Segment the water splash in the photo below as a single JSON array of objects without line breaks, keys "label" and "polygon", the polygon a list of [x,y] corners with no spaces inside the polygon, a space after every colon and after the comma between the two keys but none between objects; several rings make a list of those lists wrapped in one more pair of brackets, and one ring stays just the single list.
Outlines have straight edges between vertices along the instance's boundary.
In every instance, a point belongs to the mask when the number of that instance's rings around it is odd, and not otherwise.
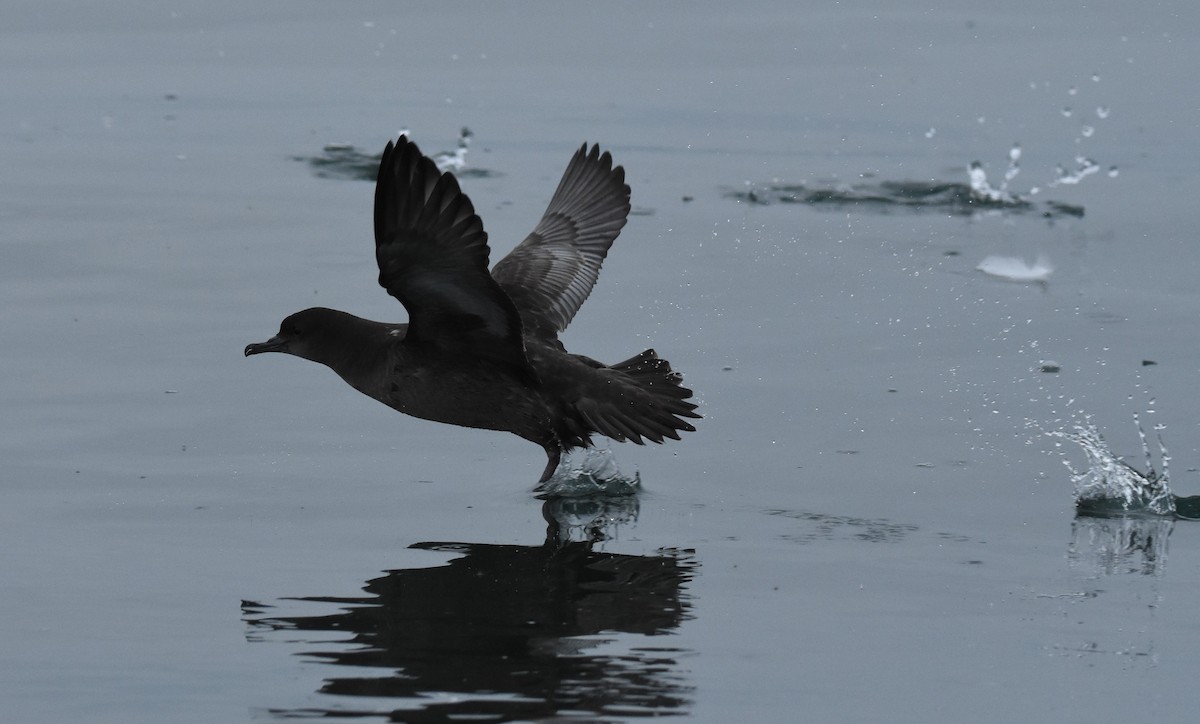
[{"label": "water splash", "polygon": [[992,187],[988,181],[986,172],[981,162],[975,161],[968,166],[969,182],[972,197],[983,202],[1007,205],[1014,205],[1022,203],[1022,199],[1017,195],[1008,191],[1009,183],[1016,178],[1020,171],[1021,148],[1019,144],[1014,144],[1009,151],[1009,162],[1003,179],[998,187]]},{"label": "water splash", "polygon": [[[941,181],[934,179],[918,181],[888,181],[818,186],[775,180],[766,185],[746,180],[743,188],[723,191],[726,197],[754,205],[766,205],[774,203],[799,203],[840,209],[850,206],[858,210],[888,213],[894,209],[925,210],[964,216],[994,215],[998,212],[1008,215],[1033,213],[1047,219],[1084,216],[1084,207],[1050,200],[1037,204],[1031,199],[1043,189],[1036,184],[1020,192],[1012,186],[1021,169],[1022,148],[1017,142],[1009,149],[1007,166],[1001,180],[994,186],[981,160],[967,164],[967,183]],[[1059,111],[1062,117],[1079,121],[1076,148],[1082,149],[1100,133],[1100,123],[1109,117],[1111,110],[1108,105],[1083,106],[1063,105]],[[1085,178],[1103,170],[1098,163],[1080,152],[1076,152],[1074,169],[1061,164],[1055,166],[1055,176],[1044,185],[1054,187],[1080,184]],[[1084,102],[1088,93],[1077,85],[1070,85],[1066,92],[1074,101]],[[926,139],[932,139],[939,132],[934,125],[923,132]],[[1118,177],[1117,166],[1110,165],[1106,171],[1109,178]],[[1033,81],[1028,86],[1033,90],[1050,85]],[[1096,121],[1089,120],[1089,107],[1094,109]],[[1099,83],[1099,74],[1089,75],[1093,83]],[[984,125],[988,118],[979,115],[977,122]]]},{"label": "water splash", "polygon": [[609,449],[590,448],[579,452],[569,453],[550,479],[535,487],[534,492],[544,498],[554,497],[575,498],[594,496],[635,496],[641,489],[640,474],[627,475],[618,468],[613,452]]},{"label": "water splash", "polygon": [[[376,181],[381,154],[373,151],[365,151],[347,143],[331,143],[324,146],[319,156],[294,156],[293,160],[307,163],[315,175],[321,178],[372,181]],[[469,128],[463,127],[460,132],[455,151],[437,152],[431,156],[440,171],[451,171],[461,178],[484,178],[499,175],[487,169],[467,167],[466,156],[473,134]],[[408,128],[399,130],[398,135],[410,135]]]},{"label": "water splash", "polygon": [[461,172],[466,166],[466,156],[473,134],[469,128],[463,127],[460,132],[455,152],[440,152],[434,155],[433,159],[439,171]]},{"label": "water splash", "polygon": [[975,160],[968,166],[969,184],[972,195],[988,201],[1009,202],[1013,200],[1011,196],[997,189],[993,189],[987,180],[987,175],[981,162]]},{"label": "water splash", "polygon": [[1113,454],[1097,428],[1089,422],[1074,426],[1073,431],[1042,431],[1049,437],[1068,440],[1081,446],[1087,460],[1087,469],[1075,470],[1067,460],[1063,461],[1070,472],[1077,511],[1100,515],[1138,512],[1158,516],[1174,516],[1176,512],[1175,497],[1169,488],[1169,465],[1170,457],[1162,440],[1158,437],[1159,454],[1162,468],[1161,472],[1155,469],[1149,444],[1140,420],[1135,417],[1146,460],[1147,472],[1143,473]]},{"label": "water splash", "polygon": [[1049,183],[1048,185],[1052,187],[1060,185],[1075,185],[1079,183],[1088,176],[1100,171],[1100,167],[1096,162],[1089,158],[1082,156],[1075,157],[1076,169],[1069,172],[1061,166],[1056,167],[1057,178]]},{"label": "water splash", "polygon": [[1021,155],[1021,148],[1019,143],[1015,143],[1010,149],[1009,154],[1009,166],[1005,174],[1005,179],[1004,184],[1005,186],[1014,179],[1019,172],[1019,163]]},{"label": "water splash", "polygon": [[[1085,213],[1085,207],[1049,200],[1037,205],[1021,196],[1011,193],[979,192],[966,183],[931,180],[927,181],[886,181],[850,185],[842,184],[809,187],[803,184],[775,182],[763,186],[746,181],[740,189],[726,189],[723,195],[738,202],[758,206],[766,206],[774,203],[799,204],[838,210],[851,209],[864,212],[887,213],[904,210],[916,213],[929,212],[959,216],[974,216],[999,212],[1015,215],[1032,214],[1045,219],[1055,219],[1068,217],[1081,218]],[[1028,192],[1032,195],[1038,193],[1035,187]],[[982,189],[982,184],[977,182],[977,188]],[[981,180],[986,183],[986,173]]]},{"label": "water splash", "polygon": [[[839,184],[829,187],[811,187],[801,184],[775,182],[766,186],[744,182],[745,190],[726,191],[726,197],[755,205],[767,205],[773,203],[796,203],[839,208],[850,206],[860,210],[873,210],[886,213],[894,209],[925,210],[968,216],[998,212],[1013,213],[1035,213],[1043,218],[1084,217],[1084,207],[1050,200],[1036,205],[1023,195],[1009,189],[1021,170],[1022,147],[1015,142],[1008,152],[1007,166],[998,185],[992,186],[982,162],[974,161],[967,166],[968,183],[937,181],[887,181],[853,184]],[[1057,180],[1049,185],[1076,183],[1085,176],[1098,171],[1098,167],[1083,167],[1073,175],[1060,169]],[[1040,190],[1035,186],[1028,191],[1028,196],[1036,195]]]}]

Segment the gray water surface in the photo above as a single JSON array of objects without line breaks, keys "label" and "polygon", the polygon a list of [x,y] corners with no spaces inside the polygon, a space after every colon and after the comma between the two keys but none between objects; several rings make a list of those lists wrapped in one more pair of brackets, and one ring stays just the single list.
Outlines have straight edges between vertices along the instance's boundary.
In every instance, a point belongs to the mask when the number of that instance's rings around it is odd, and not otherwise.
[{"label": "gray water surface", "polygon": [[[210,722],[337,714],[415,721],[684,716],[701,721],[1192,721],[1200,628],[1200,526],[1075,517],[1065,454],[1078,468],[1083,458],[1028,424],[1059,431],[1088,415],[1118,454],[1141,454],[1133,414],[1162,429],[1178,494],[1200,492],[1197,197],[1199,12],[1193,3],[1055,5],[1040,3],[828,4],[509,5],[279,2],[187,4],[10,3],[0,33],[0,311],[4,341],[0,387],[0,721]],[[620,469],[640,476],[646,492],[631,501],[547,505],[530,492],[545,459],[539,449],[510,435],[448,427],[401,416],[355,393],[324,368],[289,357],[242,358],[244,344],[271,336],[283,315],[315,304],[400,322],[405,313],[374,281],[370,182],[320,176],[308,162],[333,143],[375,154],[404,127],[426,151],[452,150],[463,125],[474,131],[464,186],[484,221],[496,260],[535,225],[568,158],[583,140],[601,143],[627,171],[635,211],[565,341],[571,350],[613,363],[652,345],[683,374],[702,404],[698,430],[667,446],[612,446]],[[893,184],[966,184],[974,160],[998,183],[1015,142],[1023,152],[1012,188],[1041,210],[1054,201],[1081,213],[747,198],[753,188],[873,192]],[[1009,282],[975,270],[992,255],[1049,260],[1054,270],[1044,283]],[[1080,155],[1102,169],[1076,184],[1051,184]]]}]

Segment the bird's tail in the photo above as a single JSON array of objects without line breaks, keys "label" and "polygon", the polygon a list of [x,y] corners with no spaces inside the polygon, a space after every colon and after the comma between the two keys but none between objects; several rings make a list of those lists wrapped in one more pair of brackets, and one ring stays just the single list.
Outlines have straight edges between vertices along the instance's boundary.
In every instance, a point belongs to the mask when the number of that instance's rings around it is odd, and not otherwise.
[{"label": "bird's tail", "polygon": [[661,444],[665,438],[680,440],[679,433],[694,431],[695,427],[683,418],[700,419],[696,404],[689,401],[694,392],[682,384],[682,375],[672,370],[670,362],[659,357],[653,349],[649,349],[625,361],[609,366],[610,370],[619,373],[623,380],[613,379],[610,396],[581,410],[596,431],[618,441],[628,440],[638,444],[644,444],[643,438]]}]

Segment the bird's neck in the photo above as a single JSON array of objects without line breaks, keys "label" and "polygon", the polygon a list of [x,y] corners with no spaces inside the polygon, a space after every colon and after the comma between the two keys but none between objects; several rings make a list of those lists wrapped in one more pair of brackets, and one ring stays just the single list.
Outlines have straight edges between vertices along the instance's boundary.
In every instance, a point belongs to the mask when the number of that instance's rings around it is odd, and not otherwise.
[{"label": "bird's neck", "polygon": [[343,323],[323,330],[326,338],[320,346],[319,357],[311,360],[328,366],[349,384],[359,390],[371,394],[370,388],[389,364],[390,352],[399,341],[403,339],[406,326],[376,322],[346,314]]}]

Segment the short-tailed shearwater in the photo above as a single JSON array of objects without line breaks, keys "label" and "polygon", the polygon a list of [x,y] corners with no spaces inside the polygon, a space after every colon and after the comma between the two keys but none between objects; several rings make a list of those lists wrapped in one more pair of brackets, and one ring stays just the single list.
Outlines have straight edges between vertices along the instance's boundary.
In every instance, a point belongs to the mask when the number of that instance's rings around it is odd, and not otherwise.
[{"label": "short-tailed shearwater", "polygon": [[593,432],[620,441],[660,443],[695,428],[683,418],[700,418],[680,375],[651,348],[613,366],[567,351],[558,338],[592,290],[610,246],[627,221],[630,194],[622,166],[613,167],[611,155],[585,143],[572,158],[544,214],[534,231],[488,272],[489,248],[482,222],[452,173],[443,173],[404,135],[383,150],[376,187],[374,220],[379,283],[408,310],[408,324],[374,322],[332,309],[311,308],[285,318],[274,338],[245,347],[245,355],[279,351],[324,364],[359,391],[395,409],[420,418],[469,427],[508,431],[542,446],[549,458],[540,481],[549,480],[566,450],[590,446]]}]

